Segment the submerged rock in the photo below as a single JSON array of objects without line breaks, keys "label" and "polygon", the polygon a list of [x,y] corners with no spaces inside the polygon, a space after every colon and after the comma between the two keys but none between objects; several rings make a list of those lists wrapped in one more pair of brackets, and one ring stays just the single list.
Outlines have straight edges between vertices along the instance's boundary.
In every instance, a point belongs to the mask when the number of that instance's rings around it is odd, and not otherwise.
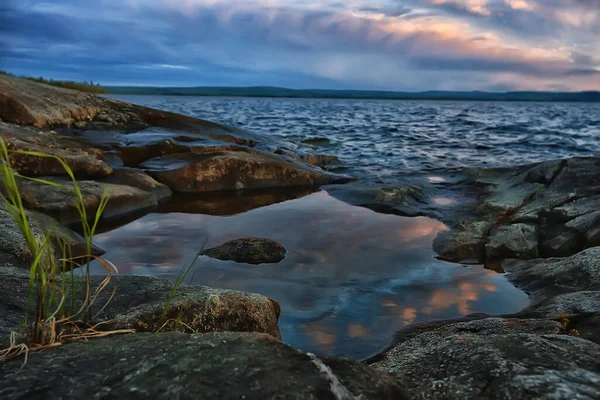
[{"label": "submerged rock", "polygon": [[[385,373],[380,373],[356,362],[347,360],[322,360],[312,355],[303,353],[266,335],[228,332],[190,335],[178,333],[121,335],[92,341],[65,345],[52,351],[31,355],[25,368],[20,370],[21,359],[0,365],[0,396],[6,400],[21,398],[103,399],[122,398],[185,399],[332,399],[381,399],[400,400],[409,398],[401,386]],[[44,385],[36,384],[42,375]]]},{"label": "submerged rock", "polygon": [[262,238],[242,238],[227,242],[220,246],[202,251],[200,254],[221,260],[232,260],[239,263],[257,264],[268,263],[278,263],[285,257],[286,249],[281,245],[273,240]]}]

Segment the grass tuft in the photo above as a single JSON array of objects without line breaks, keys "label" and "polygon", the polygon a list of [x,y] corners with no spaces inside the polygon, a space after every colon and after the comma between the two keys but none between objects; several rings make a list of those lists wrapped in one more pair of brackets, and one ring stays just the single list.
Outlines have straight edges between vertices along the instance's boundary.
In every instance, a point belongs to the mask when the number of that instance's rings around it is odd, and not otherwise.
[{"label": "grass tuft", "polygon": [[[0,137],[0,180],[3,185],[0,189],[0,202],[12,217],[23,237],[31,254],[31,263],[29,275],[29,288],[26,305],[25,322],[25,333],[12,332],[9,348],[0,351],[0,360],[22,355],[58,346],[65,342],[134,331],[125,330],[100,332],[96,330],[92,309],[100,293],[106,290],[113,273],[118,273],[117,268],[108,261],[92,254],[92,240],[102,214],[107,205],[109,197],[105,188],[98,206],[93,215],[88,215],[83,196],[73,172],[65,160],[57,156],[31,151],[10,151]],[[38,157],[55,159],[60,163],[70,178],[73,185],[73,199],[75,207],[80,216],[86,247],[86,255],[73,257],[69,243],[54,229],[50,228],[47,232],[40,233],[25,208],[20,196],[19,183],[20,179],[31,179],[43,184],[65,187],[64,185],[42,179],[25,177],[13,170],[11,163],[11,154],[21,154]],[[96,260],[105,268],[106,276],[94,289],[92,286],[90,264],[92,260]],[[96,315],[102,312],[115,295],[116,286],[108,299],[100,308]],[[80,280],[74,274],[74,267],[80,267],[83,276]],[[76,295],[82,284],[83,298],[77,301]],[[16,339],[23,336],[21,343]]]}]

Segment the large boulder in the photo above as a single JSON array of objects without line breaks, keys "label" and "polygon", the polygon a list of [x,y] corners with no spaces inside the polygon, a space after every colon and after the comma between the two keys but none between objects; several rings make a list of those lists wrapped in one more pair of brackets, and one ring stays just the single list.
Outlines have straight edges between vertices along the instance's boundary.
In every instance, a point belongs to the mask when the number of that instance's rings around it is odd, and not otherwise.
[{"label": "large boulder", "polygon": [[266,153],[237,151],[237,152],[226,151],[222,152],[175,154],[161,157],[146,161],[141,165],[160,182],[168,186],[175,192],[199,192],[229,190],[258,189],[282,187],[296,187],[300,186],[309,187],[335,183],[341,183],[347,181],[347,177],[330,174],[318,169],[301,164],[295,161]]},{"label": "large boulder", "polygon": [[556,399],[595,398],[600,394],[600,345],[581,338],[561,334],[561,323],[553,321],[488,318],[474,321],[447,325],[418,335],[396,345],[386,352],[372,367],[391,374],[408,387],[414,398],[423,399],[497,399],[552,398]]},{"label": "large boulder", "polygon": [[240,263],[256,264],[271,263],[278,263],[285,257],[286,249],[280,244],[272,240],[264,238],[240,238],[225,243],[217,247],[205,250],[199,254],[204,255],[221,260],[231,260]]},{"label": "large boulder", "polygon": [[400,385],[385,373],[380,373],[356,362],[345,360],[322,360],[312,355],[303,353],[266,335],[233,333],[188,334],[177,333],[120,335],[94,341],[69,344],[54,350],[30,356],[26,366],[21,369],[21,359],[0,365],[0,396],[6,400],[23,398],[34,399],[60,398],[65,399],[93,398],[98,399],[131,398],[176,399],[332,399],[390,399],[399,400],[409,398]]}]

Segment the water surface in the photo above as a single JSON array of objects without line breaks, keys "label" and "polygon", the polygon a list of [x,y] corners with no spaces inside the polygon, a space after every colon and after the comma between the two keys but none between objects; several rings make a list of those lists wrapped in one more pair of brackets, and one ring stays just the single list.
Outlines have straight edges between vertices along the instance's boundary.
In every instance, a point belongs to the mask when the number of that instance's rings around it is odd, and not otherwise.
[{"label": "water surface", "polygon": [[240,127],[256,132],[271,135],[298,142],[308,140],[320,151],[338,156],[356,172],[386,177],[402,172],[446,170],[464,167],[492,167],[511,166],[565,157],[600,155],[600,103],[566,103],[376,100],[249,98],[120,95],[113,98]]},{"label": "water surface", "polygon": [[282,307],[280,325],[284,341],[304,350],[327,356],[338,355],[363,358],[373,355],[388,344],[396,330],[415,322],[460,316],[475,312],[498,313],[516,312],[528,304],[526,295],[509,284],[503,275],[475,266],[462,266],[437,260],[431,246],[433,237],[446,228],[442,223],[425,217],[410,218],[379,214],[369,210],[344,204],[321,191],[303,197],[229,216],[214,216],[195,213],[194,202],[188,202],[188,212],[153,213],[125,226],[96,237],[96,243],[109,250],[106,257],[119,267],[120,273],[175,277],[184,261],[192,259],[204,242],[209,248],[243,236],[266,237],[277,241],[288,249],[286,258],[278,264],[247,265],[201,257],[197,268],[190,273],[190,282],[212,286],[260,293],[278,300]]}]

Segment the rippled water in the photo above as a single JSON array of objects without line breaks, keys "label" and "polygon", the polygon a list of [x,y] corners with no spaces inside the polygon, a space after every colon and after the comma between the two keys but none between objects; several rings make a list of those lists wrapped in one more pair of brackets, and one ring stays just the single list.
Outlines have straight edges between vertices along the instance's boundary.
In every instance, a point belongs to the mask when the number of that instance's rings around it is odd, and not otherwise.
[{"label": "rippled water", "polygon": [[[289,197],[256,196],[252,199],[188,200],[169,205],[132,223],[96,237],[96,242],[108,250],[107,258],[116,263],[122,273],[176,276],[183,262],[192,258],[208,236],[208,248],[244,236],[268,237],[281,243],[289,250],[286,258],[278,264],[253,266],[203,258],[191,277],[194,283],[261,293],[276,299],[283,305],[280,323],[284,342],[321,355],[340,355],[362,358],[372,355],[389,343],[395,331],[415,322],[460,316],[475,312],[496,314],[516,312],[529,303],[526,295],[509,284],[503,275],[477,266],[463,266],[435,260],[431,244],[435,234],[447,228],[436,220],[385,215],[343,203],[320,191],[291,201]],[[299,142],[307,140],[321,152],[337,155],[345,166],[362,173],[390,177],[398,173],[482,166],[505,166],[569,156],[600,154],[600,104],[516,103],[296,99],[266,99],[136,96],[114,96],[122,100],[237,126]],[[251,210],[255,206],[269,204],[275,201],[283,202]]]},{"label": "rippled water", "polygon": [[239,98],[159,96],[128,96],[113,96],[121,100],[219,122],[296,141],[318,138],[328,139],[316,142],[321,152],[333,154],[362,171],[384,176],[407,170],[425,171],[463,167],[482,167],[511,166],[550,159],[581,155],[600,154],[600,103],[534,103],[435,101],[401,101],[377,100]]}]

